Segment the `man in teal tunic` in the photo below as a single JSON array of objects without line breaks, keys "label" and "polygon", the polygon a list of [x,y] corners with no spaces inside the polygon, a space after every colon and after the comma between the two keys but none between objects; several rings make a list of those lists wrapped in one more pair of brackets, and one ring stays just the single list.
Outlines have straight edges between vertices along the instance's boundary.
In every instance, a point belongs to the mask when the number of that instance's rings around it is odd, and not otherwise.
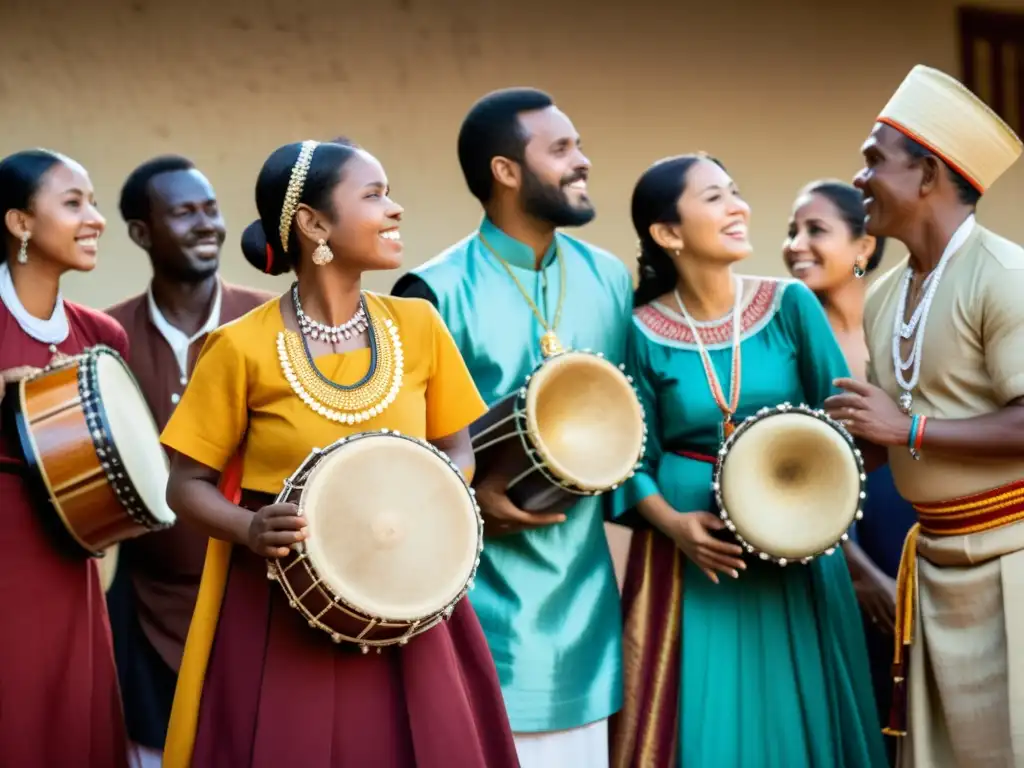
[{"label": "man in teal tunic", "polygon": [[[564,347],[602,352],[613,362],[621,363],[632,312],[632,279],[625,265],[614,256],[557,230],[590,222],[596,213],[586,191],[590,167],[572,123],[542,91],[515,88],[491,93],[473,106],[462,125],[458,142],[459,159],[468,187],[486,211],[479,230],[397,281],[394,294],[426,298],[435,304],[449,327],[485,400],[491,405],[519,387],[542,358],[541,337],[551,330]],[[561,768],[572,765],[600,768],[608,765],[607,718],[620,709],[622,696],[621,625],[618,591],[604,529],[601,497],[584,497],[562,513],[531,514],[516,508],[504,493],[507,481],[495,473],[478,482],[477,493],[488,534],[475,587],[470,595],[495,659],[523,768]]]}]

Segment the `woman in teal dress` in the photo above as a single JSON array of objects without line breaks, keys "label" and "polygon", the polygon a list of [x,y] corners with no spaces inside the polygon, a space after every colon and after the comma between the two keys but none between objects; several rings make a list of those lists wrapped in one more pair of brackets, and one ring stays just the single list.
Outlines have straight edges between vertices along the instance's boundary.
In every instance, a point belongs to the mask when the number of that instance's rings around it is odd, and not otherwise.
[{"label": "woman in teal dress", "polygon": [[721,164],[700,154],[662,160],[646,171],[634,190],[631,215],[641,243],[641,272],[627,363],[647,412],[649,435],[644,465],[622,490],[622,507],[635,509],[645,526],[634,536],[624,591],[626,668],[626,701],[612,728],[612,765],[651,768],[871,768],[887,764],[875,709],[859,612],[842,550],[804,565],[780,566],[743,555],[712,510],[710,489],[714,457],[729,429],[761,408],[788,401],[819,407],[833,391],[833,380],[850,372],[816,296],[800,282],[737,276],[731,267],[752,252],[746,233],[750,210]]}]

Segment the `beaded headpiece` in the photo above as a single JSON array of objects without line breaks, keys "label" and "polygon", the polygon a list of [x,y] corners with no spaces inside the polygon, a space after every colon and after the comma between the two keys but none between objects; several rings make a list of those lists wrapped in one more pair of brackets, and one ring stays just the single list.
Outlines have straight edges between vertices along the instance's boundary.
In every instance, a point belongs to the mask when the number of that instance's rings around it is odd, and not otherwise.
[{"label": "beaded headpiece", "polygon": [[289,182],[282,207],[280,222],[280,236],[283,252],[287,254],[290,229],[303,189],[314,151],[321,143],[313,140],[308,140],[303,142],[297,159],[292,168]]}]

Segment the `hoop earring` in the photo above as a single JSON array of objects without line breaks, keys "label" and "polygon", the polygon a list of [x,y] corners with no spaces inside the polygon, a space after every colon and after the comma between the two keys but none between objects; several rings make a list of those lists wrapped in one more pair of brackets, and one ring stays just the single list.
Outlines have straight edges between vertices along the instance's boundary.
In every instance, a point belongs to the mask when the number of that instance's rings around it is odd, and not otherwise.
[{"label": "hoop earring", "polygon": [[31,236],[29,232],[25,231],[21,237],[21,244],[17,256],[17,260],[19,264],[26,264],[28,261],[28,243]]},{"label": "hoop earring", "polygon": [[866,273],[863,267],[859,263],[855,263],[853,270],[854,277],[858,279],[862,279]]},{"label": "hoop earring", "polygon": [[323,266],[331,262],[334,258],[334,254],[324,240],[320,239],[317,246],[312,255],[312,262],[318,266]]}]

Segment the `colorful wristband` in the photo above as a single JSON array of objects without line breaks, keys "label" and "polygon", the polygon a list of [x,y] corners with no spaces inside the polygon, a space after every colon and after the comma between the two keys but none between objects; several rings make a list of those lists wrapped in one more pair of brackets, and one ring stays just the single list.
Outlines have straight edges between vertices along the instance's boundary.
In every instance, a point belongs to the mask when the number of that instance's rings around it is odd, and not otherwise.
[{"label": "colorful wristband", "polygon": [[922,446],[927,417],[916,413],[912,418],[908,439],[908,448],[914,459],[919,459]]}]

